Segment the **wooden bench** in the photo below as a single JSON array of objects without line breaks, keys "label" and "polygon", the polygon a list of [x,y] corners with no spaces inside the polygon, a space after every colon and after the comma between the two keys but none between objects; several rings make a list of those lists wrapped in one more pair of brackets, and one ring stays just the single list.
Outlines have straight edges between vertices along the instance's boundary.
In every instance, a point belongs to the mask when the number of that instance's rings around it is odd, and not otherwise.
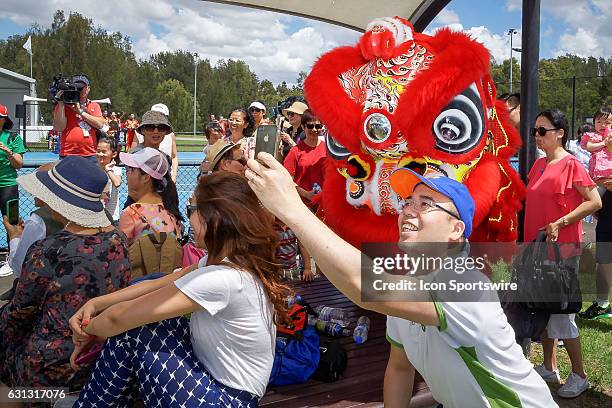
[{"label": "wooden bench", "polygon": [[[339,381],[328,383],[311,380],[302,384],[270,388],[261,402],[260,406],[289,408],[296,407],[331,407],[335,408],[354,407],[382,407],[384,373],[389,353],[390,346],[385,337],[385,316],[359,308],[338,291],[327,279],[321,277],[314,281],[307,283],[300,282],[293,285],[296,293],[301,295],[311,306],[323,305],[348,309],[353,320],[363,315],[370,317],[371,325],[368,339],[363,345],[356,345],[351,336],[339,339],[347,351],[348,357],[348,367]],[[417,373],[410,408],[416,408],[437,406],[422,378]]]}]

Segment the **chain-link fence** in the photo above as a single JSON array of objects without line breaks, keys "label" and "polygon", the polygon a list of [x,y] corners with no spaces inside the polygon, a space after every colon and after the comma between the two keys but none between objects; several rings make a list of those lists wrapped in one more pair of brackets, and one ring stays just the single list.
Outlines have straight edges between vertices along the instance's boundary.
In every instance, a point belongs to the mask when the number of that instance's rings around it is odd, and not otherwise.
[{"label": "chain-link fence", "polygon": [[[179,208],[186,220],[186,227],[188,227],[188,221],[185,214],[185,210],[187,201],[195,188],[200,162],[196,162],[182,161],[179,165],[176,184],[179,200]],[[22,218],[26,219],[35,208],[33,196],[20,188],[19,191],[20,196],[19,201],[19,211]],[[127,198],[128,193],[127,182],[124,171],[121,185],[119,191],[119,205],[123,205]],[[18,175],[22,175],[30,173],[44,163],[30,163],[25,165],[18,171]],[[5,229],[0,227],[0,249],[6,251],[8,247],[7,237]]]}]

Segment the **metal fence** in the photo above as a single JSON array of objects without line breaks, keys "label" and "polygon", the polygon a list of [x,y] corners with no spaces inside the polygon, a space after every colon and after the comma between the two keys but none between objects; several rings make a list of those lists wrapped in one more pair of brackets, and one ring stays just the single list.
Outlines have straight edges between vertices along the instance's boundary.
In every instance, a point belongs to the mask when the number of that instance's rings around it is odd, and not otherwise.
[{"label": "metal fence", "polygon": [[[200,163],[193,161],[182,161],[179,165],[176,184],[179,200],[179,208],[185,217],[186,223],[186,227],[188,227],[188,221],[185,212],[187,201],[191,195],[196,186],[197,178]],[[35,208],[33,196],[20,188],[19,210],[22,218],[26,219]],[[119,191],[119,204],[123,205],[128,196],[127,187],[127,182],[124,171],[122,182]],[[21,175],[30,173],[43,163],[30,163],[24,165],[24,167],[18,171],[18,175]],[[0,228],[0,250],[6,251],[8,247],[6,232],[4,228]],[[518,159],[514,156],[511,160],[512,165],[518,172]]]},{"label": "metal fence", "polygon": [[[176,184],[179,200],[179,208],[186,220],[186,228],[188,225],[188,221],[185,214],[186,203],[195,188],[200,162],[196,162],[182,161],[179,165]],[[28,193],[19,187],[19,211],[22,218],[26,219],[35,208],[33,196]],[[119,205],[123,205],[126,200],[128,195],[127,182],[124,171],[121,185],[119,191]],[[18,175],[22,175],[30,173],[44,163],[28,163],[18,171]],[[6,232],[4,228],[0,228],[0,248],[5,251],[8,247]]]}]

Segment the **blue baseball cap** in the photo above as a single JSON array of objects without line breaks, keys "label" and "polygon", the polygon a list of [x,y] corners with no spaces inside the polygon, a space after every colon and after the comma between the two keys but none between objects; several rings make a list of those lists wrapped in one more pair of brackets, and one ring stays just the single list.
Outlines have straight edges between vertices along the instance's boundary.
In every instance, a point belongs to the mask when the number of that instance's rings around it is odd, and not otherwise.
[{"label": "blue baseball cap", "polygon": [[418,185],[423,184],[435,191],[444,195],[452,201],[456,208],[460,218],[465,225],[464,237],[468,238],[472,230],[472,224],[475,211],[475,203],[469,191],[465,185],[453,179],[443,176],[435,176],[425,177],[407,168],[401,168],[394,171],[390,177],[390,184],[393,190],[403,199],[410,197]]}]

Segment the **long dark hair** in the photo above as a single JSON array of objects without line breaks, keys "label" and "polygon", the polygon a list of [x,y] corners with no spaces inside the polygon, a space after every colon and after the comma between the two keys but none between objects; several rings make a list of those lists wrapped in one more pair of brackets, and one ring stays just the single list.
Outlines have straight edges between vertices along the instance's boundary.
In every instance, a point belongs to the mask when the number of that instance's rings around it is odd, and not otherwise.
[{"label": "long dark hair", "polygon": [[[247,125],[243,132],[243,136],[246,137],[252,136],[255,127],[255,123],[254,119],[250,113],[246,109],[242,108],[235,108],[230,111],[228,118],[235,112],[239,112],[243,114],[244,119]],[[228,125],[227,131],[229,136],[231,135],[231,131]]]},{"label": "long dark hair", "polygon": [[171,171],[170,168],[162,180],[152,178],[152,184],[154,189],[161,197],[165,210],[175,217],[177,221],[185,221],[179,209],[179,200],[176,186],[171,177]]},{"label": "long dark hair", "polygon": [[554,128],[559,129],[563,129],[564,133],[562,137],[562,147],[566,150],[566,146],[569,135],[569,125],[567,119],[561,110],[557,109],[548,109],[541,112],[535,117],[536,121],[538,117],[542,116],[546,118],[550,121]]},{"label": "long dark hair", "polygon": [[231,263],[239,269],[250,272],[260,280],[269,299],[274,306],[276,324],[285,324],[289,322],[288,315],[287,296],[292,293],[291,289],[281,282],[280,265],[276,260],[277,235],[273,226],[273,218],[260,204],[244,176],[228,172],[218,172],[200,177],[195,194],[199,215],[206,225],[205,243],[208,250],[208,264],[223,264],[223,260],[226,256]]},{"label": "long dark hair", "polygon": [[[161,180],[151,177],[152,187],[155,192],[160,195],[165,210],[173,216],[178,221],[185,221],[179,209],[179,201],[176,186],[171,177],[170,168]],[[139,167],[138,169],[142,175],[148,174],[141,169]]]}]

